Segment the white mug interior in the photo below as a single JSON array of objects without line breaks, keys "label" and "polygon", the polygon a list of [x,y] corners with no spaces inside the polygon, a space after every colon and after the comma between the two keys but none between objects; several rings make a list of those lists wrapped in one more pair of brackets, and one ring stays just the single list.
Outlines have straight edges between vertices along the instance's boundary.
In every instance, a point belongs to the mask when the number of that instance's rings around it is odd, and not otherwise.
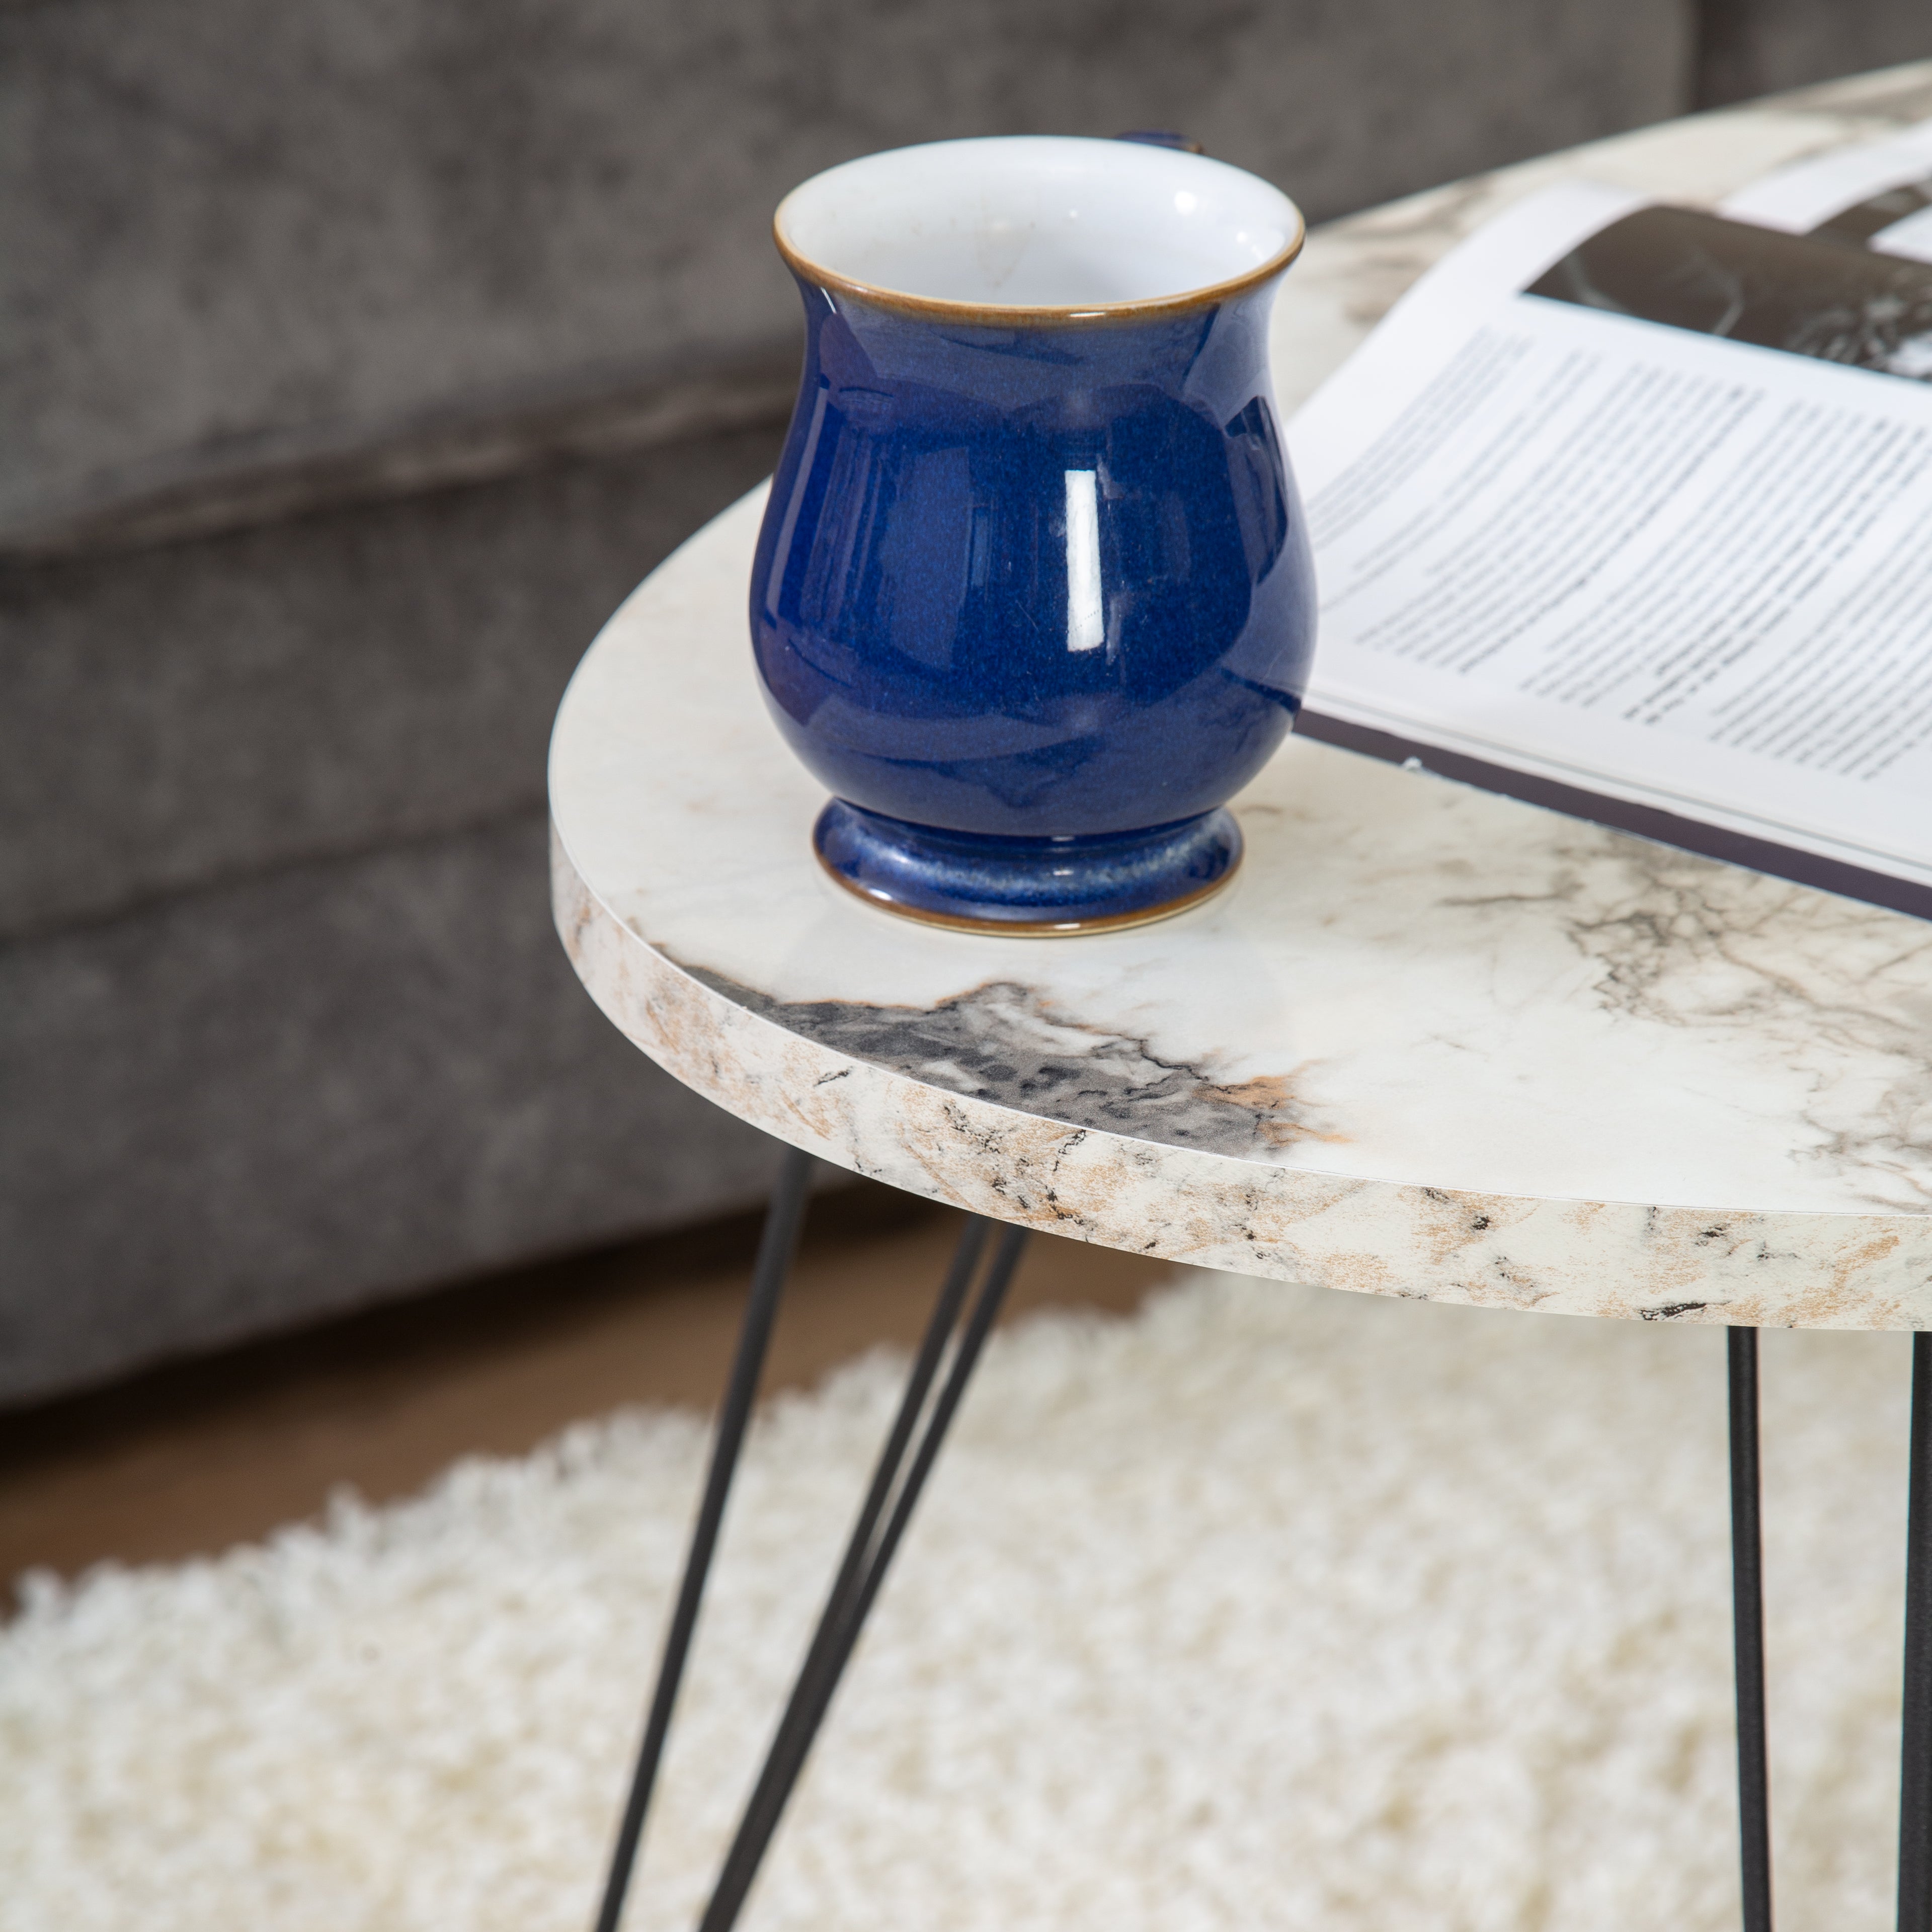
[{"label": "white mug interior", "polygon": [[926,302],[985,308],[1078,310],[1165,302],[1208,292],[1286,266],[1300,243],[1304,223],[1294,203],[1271,184],[1234,166],[1190,152],[1127,141],[1061,136],[1000,136],[944,142],[882,152],[833,168],[802,184],[780,204],[775,224],[781,247],[800,270],[817,278]]}]

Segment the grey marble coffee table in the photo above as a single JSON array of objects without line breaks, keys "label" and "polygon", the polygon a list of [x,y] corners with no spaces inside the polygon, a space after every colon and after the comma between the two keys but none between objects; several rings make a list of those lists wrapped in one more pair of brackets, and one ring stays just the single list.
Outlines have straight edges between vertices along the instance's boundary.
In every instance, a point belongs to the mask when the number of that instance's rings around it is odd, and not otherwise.
[{"label": "grey marble coffee table", "polygon": [[[558,715],[550,769],[556,920],[586,988],[631,1040],[692,1088],[790,1144],[602,1922],[614,1927],[813,1159],[968,1210],[968,1228],[814,1644],[701,1932],[733,1923],[1030,1229],[1042,1229],[1180,1262],[1362,1292],[1536,1312],[1726,1324],[1730,1343],[1745,1925],[1769,1926],[1756,1529],[1755,1330],[1768,1325],[1932,1329],[1932,923],[1828,896],[1296,737],[1238,800],[1249,857],[1226,892],[1166,924],[1069,940],[962,937],[895,920],[829,883],[807,842],[821,795],[768,723],[752,680],[743,605],[760,496],[722,514],[638,588],[584,658]],[[1404,287],[1460,236],[1512,199],[1569,176],[1710,202],[1778,163],[1932,114],[1932,64],[1622,137],[1421,196],[1316,232],[1282,293],[1274,346],[1284,414],[1339,362]],[[1932,1338],[1917,1339],[1900,1924],[1932,1925]]]}]

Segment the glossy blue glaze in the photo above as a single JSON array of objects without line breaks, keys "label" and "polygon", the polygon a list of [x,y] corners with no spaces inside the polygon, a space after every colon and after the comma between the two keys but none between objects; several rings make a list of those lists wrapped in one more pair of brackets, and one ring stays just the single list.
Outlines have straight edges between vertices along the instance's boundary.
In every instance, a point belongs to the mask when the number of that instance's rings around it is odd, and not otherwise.
[{"label": "glossy blue glaze", "polygon": [[758,664],[774,718],[800,759],[839,798],[892,821],[1000,840],[1082,839],[1176,825],[1221,806],[1264,761],[1288,728],[1304,688],[1313,640],[1312,575],[1300,511],[1268,398],[1266,322],[1271,288],[1176,315],[999,327],[904,314],[800,280],[808,326],[801,394],[773,484],[754,567],[750,613]]},{"label": "glossy blue glaze", "polygon": [[982,927],[1093,926],[1132,920],[1157,908],[1175,908],[1198,898],[1223,882],[1239,862],[1244,842],[1233,815],[1219,808],[1172,826],[1065,839],[1018,838],[945,831],[887,819],[835,800],[826,806],[814,829],[814,845],[827,869],[856,892],[892,909],[945,922]]}]

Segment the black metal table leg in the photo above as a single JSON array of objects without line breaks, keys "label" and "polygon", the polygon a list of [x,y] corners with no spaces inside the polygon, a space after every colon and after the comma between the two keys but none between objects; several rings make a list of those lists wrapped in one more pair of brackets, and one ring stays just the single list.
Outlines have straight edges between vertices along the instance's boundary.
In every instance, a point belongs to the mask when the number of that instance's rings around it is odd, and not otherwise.
[{"label": "black metal table leg", "polygon": [[1914,1334],[1903,1700],[1898,1910],[1898,1932],[1932,1932],[1932,1334]]},{"label": "black metal table leg", "polygon": [[619,1832],[597,1920],[596,1932],[616,1932],[733,1478],[750,1416],[780,1294],[795,1255],[814,1160],[796,1149],[788,1149],[764,1223],[746,1315],[716,1433],[706,1480],[671,1622],[668,1630],[640,1754]]},{"label": "black metal table leg", "polygon": [[[902,1478],[904,1454],[947,1340],[952,1334],[985,1233],[984,1222],[970,1222],[938,1300],[904,1396],[813,1640],[700,1925],[699,1932],[730,1932],[925,1483],[1026,1244],[1026,1230],[1006,1228],[977,1300],[953,1348],[947,1378],[933,1402],[916,1449]],[[879,1520],[890,1494],[892,1506],[881,1528]]]},{"label": "black metal table leg", "polygon": [[[964,1228],[829,1597],[701,1924],[701,1932],[727,1932],[735,1922],[932,1466],[1025,1246],[1025,1230],[1006,1228],[962,1328],[961,1318],[986,1245],[989,1224],[976,1217]],[[596,1930],[616,1931],[728,1490],[745,1433],[778,1299],[795,1249],[812,1162],[796,1154],[790,1156],[772,1201],[705,1490]]]},{"label": "black metal table leg", "polygon": [[1732,1328],[1727,1331],[1738,1782],[1744,1932],[1772,1932],[1772,1912],[1765,1684],[1759,1448],[1757,1331],[1754,1328]]}]

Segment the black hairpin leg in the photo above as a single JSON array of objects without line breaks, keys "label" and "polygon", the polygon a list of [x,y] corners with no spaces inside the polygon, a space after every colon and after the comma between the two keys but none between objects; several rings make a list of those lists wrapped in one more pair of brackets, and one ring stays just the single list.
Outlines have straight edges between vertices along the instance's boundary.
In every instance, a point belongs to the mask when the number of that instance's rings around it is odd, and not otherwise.
[{"label": "black hairpin leg", "polygon": [[905,1456],[949,1340],[952,1336],[986,1237],[986,1223],[969,1222],[937,1301],[906,1390],[810,1648],[700,1927],[700,1932],[730,1932],[932,1467],[1025,1246],[1025,1230],[1006,1228],[980,1292],[954,1346],[946,1378],[932,1406],[908,1466]]},{"label": "black hairpin leg", "polygon": [[[701,1924],[701,1932],[726,1932],[734,1924],[930,1471],[1014,1274],[1027,1238],[1024,1230],[1006,1229],[962,1329],[960,1319],[987,1242],[988,1223],[974,1218],[963,1231],[836,1578]],[[796,1241],[811,1162],[792,1156],[773,1199],[706,1489],[597,1924],[597,1932],[616,1932],[732,1474],[743,1437],[777,1300]]]},{"label": "black hairpin leg", "polygon": [[1728,1331],[1729,1392],[1738,1780],[1744,1932],[1772,1932],[1772,1916],[1765,1687],[1759,1450],[1757,1333],[1754,1328],[1732,1328]]},{"label": "black hairpin leg", "polygon": [[694,1630],[727,1499],[754,1398],[778,1300],[796,1252],[814,1161],[808,1154],[789,1148],[766,1217],[746,1311],[713,1443],[711,1462],[671,1622],[667,1634],[642,1744],[616,1844],[596,1924],[596,1932],[616,1932]]},{"label": "black hairpin leg", "polygon": [[1932,1334],[1918,1333],[1914,1336],[1903,1705],[1898,1912],[1898,1932],[1928,1932],[1932,1928]]}]

